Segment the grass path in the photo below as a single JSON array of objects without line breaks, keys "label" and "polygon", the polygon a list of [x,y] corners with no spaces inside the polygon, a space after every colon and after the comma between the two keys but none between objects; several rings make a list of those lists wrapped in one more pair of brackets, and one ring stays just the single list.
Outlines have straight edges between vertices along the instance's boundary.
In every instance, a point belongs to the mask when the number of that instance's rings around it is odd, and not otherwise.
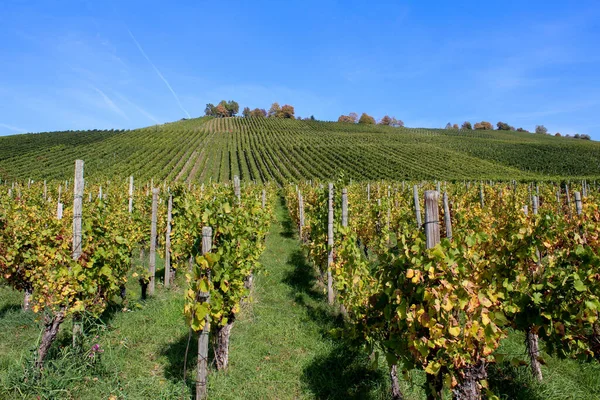
[{"label": "grass path", "polygon": [[326,304],[324,293],[318,287],[312,267],[306,263],[286,209],[280,203],[276,209],[277,222],[273,224],[262,259],[264,270],[256,279],[253,301],[236,324],[232,338],[230,371],[225,374],[212,374],[210,386],[211,394],[220,399],[291,399],[306,398],[351,399],[387,398],[387,377],[384,370],[371,370],[366,356],[350,349],[330,336],[328,332],[336,326],[333,314]]}]

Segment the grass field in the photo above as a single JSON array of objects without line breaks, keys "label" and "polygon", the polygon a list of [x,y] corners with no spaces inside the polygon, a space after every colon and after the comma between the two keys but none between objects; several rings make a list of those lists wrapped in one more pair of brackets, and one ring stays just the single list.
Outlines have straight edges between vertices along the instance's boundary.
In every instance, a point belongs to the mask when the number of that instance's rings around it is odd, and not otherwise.
[{"label": "grass field", "polygon": [[[216,399],[389,399],[388,368],[382,359],[375,365],[365,351],[333,337],[329,331],[344,324],[340,316],[326,304],[325,296],[312,267],[306,261],[285,208],[282,204],[277,207],[277,220],[273,224],[262,259],[264,270],[257,278],[251,301],[246,304],[233,330],[229,371],[217,373],[213,368],[209,377],[209,394]],[[87,322],[86,349],[97,343],[104,352],[95,364],[88,354],[73,354],[70,348],[69,323],[64,324],[63,333],[55,345],[42,379],[35,380],[31,363],[33,348],[29,347],[39,335],[40,326],[33,316],[20,310],[22,294],[0,287],[0,398],[87,399],[168,399],[189,398],[194,388],[195,338],[191,339],[187,367],[187,380],[182,380],[188,335],[182,315],[184,282],[180,278],[177,287],[168,291],[160,287],[155,297],[143,302],[139,301],[139,286],[130,281],[128,311],[123,313],[120,306],[111,310],[100,320]],[[600,397],[600,365],[557,359],[545,355],[544,384],[534,383],[526,366],[494,365],[489,368],[491,390],[503,399],[596,399]],[[413,370],[410,374],[412,382],[401,382],[406,399],[424,399],[420,384],[425,377]],[[515,333],[505,340],[499,351],[509,355],[525,355],[522,335]]]}]

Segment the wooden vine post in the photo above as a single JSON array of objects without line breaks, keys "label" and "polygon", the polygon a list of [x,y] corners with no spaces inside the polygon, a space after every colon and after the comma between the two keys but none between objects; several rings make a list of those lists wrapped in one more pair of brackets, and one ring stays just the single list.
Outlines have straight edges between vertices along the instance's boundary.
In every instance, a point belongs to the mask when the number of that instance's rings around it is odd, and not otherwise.
[{"label": "wooden vine post", "polygon": [[130,176],[129,183],[129,199],[128,210],[130,214],[132,213],[133,209],[133,200],[134,184],[134,180],[133,176]]},{"label": "wooden vine post", "polygon": [[304,208],[303,197],[300,191],[298,191],[299,212],[299,236],[302,241],[303,236],[304,216]]},{"label": "wooden vine post", "polygon": [[485,204],[484,199],[484,192],[483,185],[481,182],[480,187],[480,202],[481,208],[484,208]]},{"label": "wooden vine post", "polygon": [[[208,362],[208,350],[209,342],[210,322],[209,315],[206,315],[203,329],[200,333],[198,339],[197,369],[196,390],[196,400],[202,400],[207,398],[207,384]],[[203,227],[202,232],[202,254],[205,255],[211,251],[212,243],[212,227]],[[210,303],[210,292],[198,292],[198,301],[206,303]],[[208,278],[210,283],[210,271]]]},{"label": "wooden vine post", "polygon": [[[531,370],[534,377],[537,381],[541,382],[543,378],[540,361],[538,360],[539,354],[539,337],[537,333],[537,328],[530,326],[526,330],[526,347],[529,357]],[[532,209],[533,215],[538,215],[539,203],[539,199],[537,196],[533,196],[532,201]],[[538,268],[541,268],[541,254],[538,248],[536,248],[536,255]]]},{"label": "wooden vine post", "polygon": [[570,217],[571,216],[572,216],[571,202],[568,185],[569,184],[565,184],[565,193],[567,201],[567,205]]},{"label": "wooden vine post", "polygon": [[169,287],[171,282],[171,231],[172,213],[172,209],[173,199],[170,193],[168,202],[167,219],[166,231],[165,240],[165,263],[164,261],[165,268],[164,283],[165,287]]},{"label": "wooden vine post", "polygon": [[266,205],[266,191],[264,188],[262,191],[262,208],[264,209]]},{"label": "wooden vine post", "polygon": [[157,228],[158,199],[158,197],[160,188],[152,188],[152,205],[151,228],[150,243],[149,266],[149,274],[150,274],[148,287],[148,291],[149,295],[153,295],[155,291],[156,258],[156,250]]},{"label": "wooden vine post", "polygon": [[333,230],[334,222],[333,197],[333,184],[329,182],[328,203],[328,250],[327,273],[327,286],[328,302],[331,306],[334,302],[333,283],[331,267],[333,263],[334,249],[334,228]]},{"label": "wooden vine post", "polygon": [[417,185],[413,185],[413,195],[415,210],[416,216],[416,220],[418,229],[421,229],[422,225],[421,215],[421,211],[419,202],[419,198],[418,189]]},{"label": "wooden vine post", "polygon": [[575,193],[574,191],[575,202],[577,215],[581,215],[582,213],[582,198],[581,193],[576,191]]},{"label": "wooden vine post", "polygon": [[239,176],[235,175],[234,178],[234,193],[238,201],[238,204],[241,204],[241,194],[240,181]]},{"label": "wooden vine post", "polygon": [[426,245],[428,249],[435,247],[440,241],[439,216],[438,202],[439,198],[439,193],[434,190],[427,190],[425,193],[425,223]]},{"label": "wooden vine post", "polygon": [[347,228],[348,224],[348,199],[347,188],[343,188],[342,191],[342,226]]},{"label": "wooden vine post", "polygon": [[[73,209],[73,228],[72,251],[72,256],[74,260],[78,260],[81,256],[82,250],[82,212],[84,185],[84,160],[76,160],[75,165],[74,183],[73,188],[74,192]],[[76,347],[80,344],[83,331],[81,315],[77,314],[73,316],[73,327],[72,334],[73,346]]]},{"label": "wooden vine post", "polygon": [[[426,248],[430,249],[436,246],[440,241],[439,214],[438,204],[439,194],[436,190],[428,190],[424,192],[425,206],[425,224],[424,224],[426,239]],[[442,398],[441,394],[443,386],[440,378],[429,374],[427,374],[427,381],[429,384],[435,391],[439,395],[435,398]]]},{"label": "wooden vine post", "polygon": [[448,197],[447,192],[444,192],[443,198],[444,216],[445,225],[446,231],[446,238],[449,240],[453,239],[452,238],[452,232],[451,217],[450,213]]}]

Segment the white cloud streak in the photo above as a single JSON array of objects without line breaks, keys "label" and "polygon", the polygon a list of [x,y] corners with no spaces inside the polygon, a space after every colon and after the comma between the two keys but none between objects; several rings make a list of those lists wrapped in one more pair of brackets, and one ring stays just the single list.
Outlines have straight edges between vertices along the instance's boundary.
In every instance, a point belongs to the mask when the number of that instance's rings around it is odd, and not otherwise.
[{"label": "white cloud streak", "polygon": [[94,86],[91,87],[96,91],[96,92],[100,94],[107,106],[116,113],[120,115],[124,118],[128,120],[130,120],[129,119],[125,113],[100,89]]},{"label": "white cloud streak", "polygon": [[134,42],[141,53],[148,62],[153,68],[157,74],[165,84],[173,95],[182,111],[184,111],[188,118],[191,118],[190,114],[187,111],[183,106],[177,95],[169,83],[166,79],[150,59],[145,52],[138,41],[136,39],[132,32],[128,28],[128,32]]},{"label": "white cloud streak", "polygon": [[118,98],[136,109],[142,114],[156,124],[160,124],[159,120],[158,119],[141,107],[134,103],[118,92],[113,92]]},{"label": "white cloud streak", "polygon": [[4,128],[18,133],[24,133],[28,131],[25,129],[2,123],[0,123],[0,128]]}]

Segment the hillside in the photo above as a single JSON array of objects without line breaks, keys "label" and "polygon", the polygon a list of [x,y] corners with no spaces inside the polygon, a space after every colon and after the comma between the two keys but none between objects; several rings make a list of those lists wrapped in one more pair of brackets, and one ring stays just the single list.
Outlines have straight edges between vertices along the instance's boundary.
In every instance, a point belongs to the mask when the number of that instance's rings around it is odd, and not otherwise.
[{"label": "hillside", "polygon": [[112,179],[134,175],[140,179],[148,179],[191,182],[226,181],[236,174],[244,180],[275,180],[281,182],[315,178],[331,178],[341,173],[356,180],[393,179],[435,179],[452,180],[499,179],[538,180],[565,178],[575,179],[600,177],[600,143],[525,133],[498,131],[475,131],[399,128],[345,124],[329,122],[255,118],[199,118],[127,131],[103,131],[57,132],[0,137],[0,176],[3,180],[24,179],[68,179],[72,176],[73,161],[77,158],[85,159],[87,179]]}]

